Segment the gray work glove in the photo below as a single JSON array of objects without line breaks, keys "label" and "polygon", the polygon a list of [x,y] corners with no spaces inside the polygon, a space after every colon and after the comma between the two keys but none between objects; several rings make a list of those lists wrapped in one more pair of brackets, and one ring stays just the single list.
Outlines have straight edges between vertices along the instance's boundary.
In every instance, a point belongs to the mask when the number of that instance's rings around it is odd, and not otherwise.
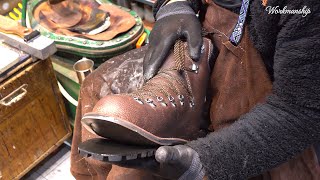
[{"label": "gray work glove", "polygon": [[201,163],[198,153],[191,148],[187,146],[183,145],[177,145],[175,146],[163,146],[157,149],[156,154],[155,152],[155,157],[151,158],[140,159],[132,160],[117,162],[112,162],[119,166],[130,168],[139,169],[147,171],[155,175],[165,178],[169,179],[188,180],[202,180],[205,174],[205,172]]},{"label": "gray work glove", "polygon": [[172,47],[177,39],[186,39],[188,43],[190,57],[196,61],[200,58],[202,42],[201,29],[201,24],[194,11],[190,6],[188,2],[182,1],[177,1],[179,2],[174,2],[161,7],[156,16],[157,20],[151,32],[149,40],[150,40],[148,48],[147,53],[145,54],[143,67],[145,80],[148,80],[154,76],[163,63],[169,52]]}]

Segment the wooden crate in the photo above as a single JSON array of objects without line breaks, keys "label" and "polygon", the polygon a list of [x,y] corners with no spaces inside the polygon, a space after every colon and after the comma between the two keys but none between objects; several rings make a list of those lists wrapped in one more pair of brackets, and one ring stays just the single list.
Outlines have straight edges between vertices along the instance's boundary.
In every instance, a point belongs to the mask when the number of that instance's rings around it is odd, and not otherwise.
[{"label": "wooden crate", "polygon": [[71,131],[62,98],[58,87],[50,59],[32,63],[0,84],[0,174],[0,179],[19,179],[60,145],[71,135]]}]

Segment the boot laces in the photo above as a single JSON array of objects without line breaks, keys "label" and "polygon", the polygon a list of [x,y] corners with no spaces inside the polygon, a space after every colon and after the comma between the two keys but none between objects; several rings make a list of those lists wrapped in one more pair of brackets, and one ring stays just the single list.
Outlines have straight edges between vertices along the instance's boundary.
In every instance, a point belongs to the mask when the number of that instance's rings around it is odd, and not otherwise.
[{"label": "boot laces", "polygon": [[[164,98],[162,96],[158,96],[155,94],[159,92],[167,98],[169,102],[173,107],[177,106],[174,98],[172,94],[167,90],[169,89],[177,96],[181,106],[185,105],[185,98],[189,100],[190,107],[194,107],[194,99],[193,95],[192,88],[189,76],[187,72],[197,72],[198,68],[194,63],[191,68],[186,66],[185,61],[186,59],[192,62],[192,60],[185,52],[186,48],[182,40],[177,40],[174,46],[174,58],[175,66],[171,68],[166,69],[162,69],[158,71],[157,75],[152,78],[153,79],[161,78],[163,83],[156,83],[147,81],[143,87],[139,90],[130,94],[135,100],[141,104],[144,104],[143,99],[152,107],[156,107],[156,104],[154,103],[154,99],[164,106],[168,105]],[[177,76],[172,76],[171,71],[177,71],[182,76],[176,77]],[[181,86],[183,90],[181,91],[180,89]],[[150,98],[144,98],[148,96]],[[186,93],[181,92],[183,91]]]}]

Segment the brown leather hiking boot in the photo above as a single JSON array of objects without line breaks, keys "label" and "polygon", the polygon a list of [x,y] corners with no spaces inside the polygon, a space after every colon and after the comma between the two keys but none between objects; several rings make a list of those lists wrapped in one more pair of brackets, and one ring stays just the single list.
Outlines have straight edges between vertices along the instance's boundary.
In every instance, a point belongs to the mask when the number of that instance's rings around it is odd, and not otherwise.
[{"label": "brown leather hiking boot", "polygon": [[132,93],[128,94],[109,95],[98,101],[92,112],[84,115],[82,119],[83,126],[92,132],[109,139],[130,144],[153,145],[168,145],[181,144],[198,137],[200,133],[201,116],[203,111],[210,72],[209,62],[213,47],[209,39],[204,39],[201,51],[202,53],[200,60],[197,62],[192,61],[187,52],[187,43],[179,41],[175,44],[174,51],[170,54],[165,62],[156,76],[144,84],[142,88]]}]

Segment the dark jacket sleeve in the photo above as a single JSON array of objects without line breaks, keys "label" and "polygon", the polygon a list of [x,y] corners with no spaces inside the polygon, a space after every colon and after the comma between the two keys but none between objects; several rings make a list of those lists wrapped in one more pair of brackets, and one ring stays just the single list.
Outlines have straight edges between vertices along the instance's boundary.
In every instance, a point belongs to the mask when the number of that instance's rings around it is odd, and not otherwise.
[{"label": "dark jacket sleeve", "polygon": [[320,10],[319,0],[307,1],[292,0],[288,3],[288,9],[301,9],[305,5],[311,9],[311,13],[305,17],[301,15],[297,14],[292,15],[286,14],[281,15],[279,26],[282,27],[277,36],[274,59],[274,74],[273,93],[267,99],[266,103],[259,104],[248,113],[239,118],[237,122],[228,127],[212,133],[205,137],[187,144],[197,151],[203,164],[207,174],[210,179],[243,179],[257,175],[288,160],[308,147],[320,141]]}]

